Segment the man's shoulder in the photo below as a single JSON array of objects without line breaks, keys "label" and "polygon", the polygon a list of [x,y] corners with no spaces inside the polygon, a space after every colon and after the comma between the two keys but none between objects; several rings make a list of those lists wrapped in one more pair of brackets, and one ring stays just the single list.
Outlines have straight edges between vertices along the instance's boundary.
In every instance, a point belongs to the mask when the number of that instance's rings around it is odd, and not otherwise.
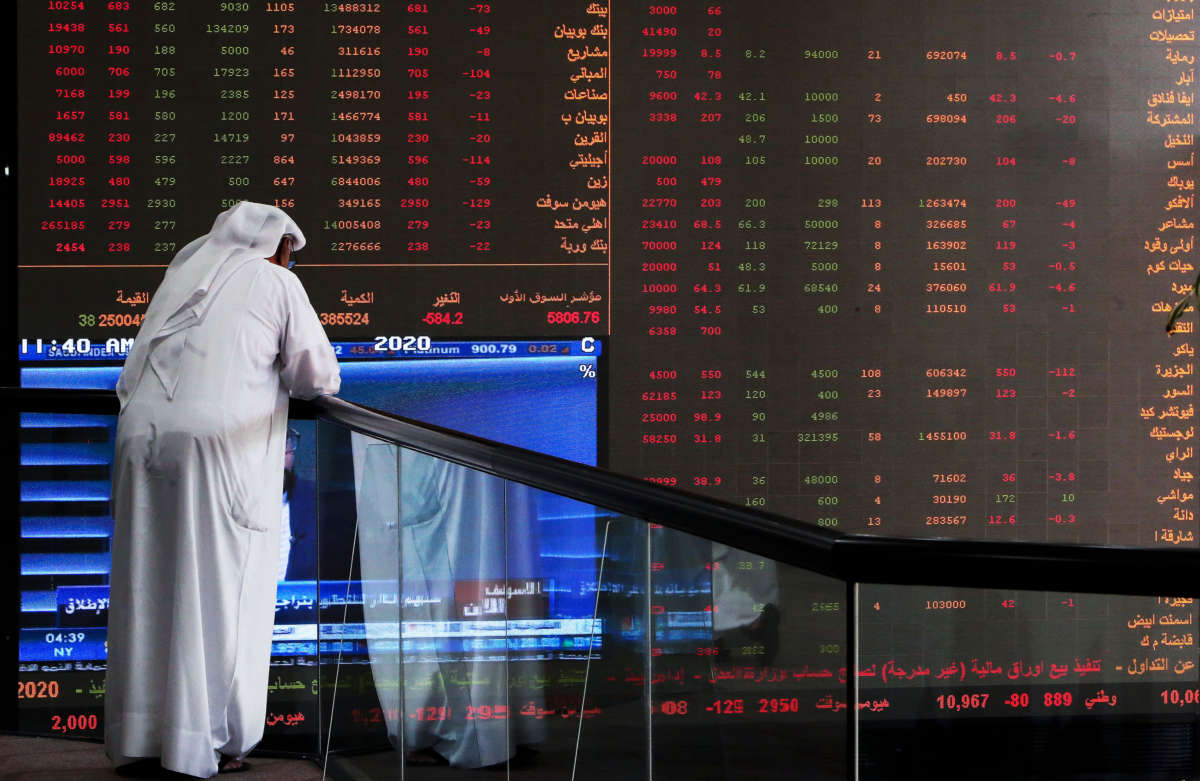
[{"label": "man's shoulder", "polygon": [[298,293],[306,296],[303,285],[293,271],[263,260],[262,264],[263,268],[258,272],[264,283],[265,290],[276,294],[283,298],[290,299]]},{"label": "man's shoulder", "polygon": [[271,262],[264,259],[262,265],[265,267],[262,273],[266,273],[272,280],[276,280],[281,284],[298,284],[299,281],[294,272],[288,269]]}]

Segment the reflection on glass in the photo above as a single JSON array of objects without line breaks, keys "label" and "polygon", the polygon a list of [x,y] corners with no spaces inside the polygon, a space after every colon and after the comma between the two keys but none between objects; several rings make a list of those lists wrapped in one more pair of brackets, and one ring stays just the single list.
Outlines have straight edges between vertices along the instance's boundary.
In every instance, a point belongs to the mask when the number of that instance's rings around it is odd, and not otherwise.
[{"label": "reflection on glass", "polygon": [[[1188,597],[1143,597],[972,589],[862,585],[859,618],[859,698],[872,706],[859,711],[863,763],[885,778],[900,777],[926,765],[935,751],[946,764],[990,753],[989,772],[1008,778],[1060,773],[1071,777],[1136,778],[1191,776],[1199,688],[1198,684],[1195,599]],[[896,744],[897,732],[904,731],[908,739]],[[997,743],[1011,747],[997,754]]]},{"label": "reflection on glass", "polygon": [[408,450],[400,451],[400,551],[404,648],[403,680],[407,712],[405,748],[412,762],[446,762],[456,767],[476,768],[505,763],[512,752],[507,718],[505,646],[507,610],[505,579],[505,485],[501,479]]},{"label": "reflection on glass", "polygon": [[743,551],[665,528],[652,530],[651,588],[653,632],[651,655],[652,720],[654,779],[736,779],[802,773],[805,778],[845,778],[847,741],[845,584]]},{"label": "reflection on glass", "polygon": [[322,692],[330,763],[373,778],[417,777],[437,766],[459,769],[491,768],[574,779],[625,778],[738,779],[804,769],[808,778],[839,778],[846,772],[845,584],[732,548],[609,512],[364,436],[329,429],[322,442],[322,543],[342,540],[322,577]]},{"label": "reflection on glass", "polygon": [[417,776],[427,767],[490,768],[571,774],[582,781],[622,769],[622,777],[641,777],[645,772],[646,524],[367,437],[322,427],[321,487],[322,545],[335,544],[330,555],[322,554],[322,688],[328,758],[332,765],[377,778]]},{"label": "reflection on glass", "polygon": [[366,639],[367,631],[358,553],[360,546],[358,519],[361,470],[356,477],[350,432],[320,421],[316,426],[317,451],[318,573],[318,620],[319,688],[321,721],[320,748],[322,755],[331,759],[338,753],[391,749]]},{"label": "reflection on glass", "polygon": [[361,573],[363,631],[372,680],[389,744],[403,752],[406,734],[400,728],[405,707],[401,664],[401,613],[399,589],[400,535],[399,449],[394,445],[358,434],[351,434],[351,443],[355,482],[355,504]]},{"label": "reflection on glass", "polygon": [[[720,543],[712,543],[712,633],[716,659],[721,663],[731,663],[737,659],[771,665],[779,651],[780,594],[776,561],[749,556],[743,552]],[[748,560],[750,567],[742,566]]]},{"label": "reflection on glass", "polygon": [[[645,767],[645,723],[641,672],[644,668],[644,524],[579,502],[510,482],[507,487],[509,585],[512,590],[508,639],[510,722],[517,737],[510,772],[577,779],[641,777]],[[535,589],[545,596],[516,616],[516,593]],[[631,666],[638,673],[636,683],[628,679]]]}]

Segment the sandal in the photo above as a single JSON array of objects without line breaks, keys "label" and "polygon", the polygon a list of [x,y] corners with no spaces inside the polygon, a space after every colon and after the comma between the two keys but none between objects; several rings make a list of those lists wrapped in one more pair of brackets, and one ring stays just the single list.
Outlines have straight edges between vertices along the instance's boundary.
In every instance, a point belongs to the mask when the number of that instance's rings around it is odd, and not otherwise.
[{"label": "sandal", "polygon": [[[251,765],[244,760],[240,760],[234,757],[224,757],[218,765],[218,774],[227,774],[243,772],[247,771],[251,769]],[[228,766],[235,762],[239,764],[235,767]]]}]

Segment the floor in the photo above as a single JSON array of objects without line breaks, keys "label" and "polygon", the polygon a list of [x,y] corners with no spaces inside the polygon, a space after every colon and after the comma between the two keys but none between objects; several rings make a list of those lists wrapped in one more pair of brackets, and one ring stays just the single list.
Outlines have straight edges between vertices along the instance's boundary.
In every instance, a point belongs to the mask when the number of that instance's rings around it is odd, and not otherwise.
[{"label": "floor", "polygon": [[[121,781],[122,777],[114,772],[104,752],[102,744],[88,741],[11,736],[0,735],[0,781]],[[251,772],[231,777],[251,781],[320,781],[323,772],[314,762],[303,760],[251,757]],[[188,777],[164,771],[160,774],[143,775],[138,778],[179,781]]]},{"label": "floor", "polygon": [[[327,777],[333,781],[485,781],[510,779],[527,781],[619,781],[644,777],[645,758],[638,741],[627,735],[610,735],[602,750],[580,752],[577,763],[572,744],[550,739],[530,760],[518,766],[473,770],[445,767],[403,767],[396,752],[388,750],[332,757]],[[121,781],[127,777],[114,773],[99,742],[0,735],[0,781]],[[839,773],[816,767],[794,768],[789,772],[754,767],[755,762],[740,763],[735,774],[705,760],[705,751],[694,745],[694,751],[673,752],[672,762],[661,765],[664,772],[655,775],[668,781],[721,781],[735,776],[740,781],[773,781],[780,778],[800,778],[810,781],[830,781],[842,777]],[[233,777],[243,781],[321,781],[323,772],[313,761],[259,757],[250,755],[251,771]],[[140,780],[185,781],[191,777],[165,772],[137,776]],[[695,762],[687,761],[693,753]]]},{"label": "floor", "polygon": [[[0,735],[0,781],[122,781],[127,778],[114,772],[100,743],[89,741]],[[338,781],[389,781],[400,778],[401,772],[395,752],[377,752],[370,754],[334,758],[328,778]],[[252,754],[249,758],[252,768],[248,773],[231,776],[241,781],[322,781],[322,769],[313,761],[259,757]],[[423,781],[441,781],[445,779],[461,779],[466,776],[482,781],[505,778],[504,770],[468,771],[446,767],[407,769],[406,777]],[[569,778],[570,755],[557,756],[562,752],[549,752],[548,761],[514,772],[513,776],[532,781]],[[165,771],[136,776],[151,781],[185,781],[191,777]]]},{"label": "floor", "polygon": [[[332,759],[327,777],[333,781],[410,781],[486,781],[509,778],[524,781],[619,781],[644,777],[644,756],[630,735],[609,735],[600,752],[581,752],[576,766],[573,748],[563,741],[549,740],[535,758],[524,766],[493,770],[464,770],[446,767],[402,768],[395,751],[343,755]],[[729,757],[732,763],[711,761],[711,754],[698,740],[685,747],[690,734],[660,736],[660,746],[671,746],[656,765],[655,778],[670,781],[773,781],[786,778],[822,781],[844,778],[844,774],[831,763],[799,762],[784,768],[769,758],[789,754],[781,743],[765,750],[761,744],[773,737],[765,730],[726,745],[727,750],[743,742],[758,749],[749,754]],[[120,781],[125,777],[114,773],[99,742],[0,735],[0,781]],[[954,762],[930,774],[935,766],[923,763],[927,772],[917,773],[896,763],[865,762],[862,778],[874,781],[906,781],[911,778],[996,780],[1033,779],[1040,781],[1200,781],[1200,776],[1185,771],[1126,771],[1090,772],[1062,768],[1033,772],[986,772],[991,763],[981,763],[976,759]],[[251,756],[252,771],[233,777],[246,781],[321,781],[323,772],[313,761]],[[142,779],[185,781],[191,777],[165,772],[137,776]],[[1054,753],[1077,757],[1079,752],[1069,749]],[[971,767],[969,774],[956,773],[953,767]],[[803,742],[803,733],[790,735],[793,742]],[[894,749],[912,742],[897,739]]]}]

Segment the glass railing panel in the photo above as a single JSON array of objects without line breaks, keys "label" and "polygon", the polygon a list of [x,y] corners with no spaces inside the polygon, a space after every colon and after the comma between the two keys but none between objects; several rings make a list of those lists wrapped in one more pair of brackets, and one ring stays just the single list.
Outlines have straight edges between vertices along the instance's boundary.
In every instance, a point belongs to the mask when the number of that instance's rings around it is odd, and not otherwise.
[{"label": "glass railing panel", "polygon": [[[508,668],[506,652],[507,632],[505,599],[506,537],[505,480],[401,447],[399,479],[399,559],[391,574],[380,569],[380,576],[399,575],[401,586],[400,614],[404,649],[401,671],[404,704],[400,715],[409,778],[419,779],[447,765],[456,768],[505,768],[512,742],[506,716]],[[364,551],[364,577],[375,577]]]},{"label": "glass railing panel", "polygon": [[559,778],[573,781],[648,778],[647,623],[647,523],[510,481],[506,489],[507,524],[506,587],[508,626],[508,699],[506,711],[511,740],[509,767],[512,778]]},{"label": "glass railing panel", "polygon": [[770,777],[847,778],[847,607],[845,583],[697,537],[661,527],[651,530],[650,592],[653,640],[650,661],[653,779],[754,779]]},{"label": "glass railing panel", "polygon": [[647,524],[323,423],[318,423],[319,451],[321,705],[325,759],[336,774],[385,779],[432,779],[457,770],[492,769],[516,776],[587,779],[648,777]]},{"label": "glass railing panel", "polygon": [[736,779],[802,771],[810,778],[844,778],[848,753],[847,612],[845,583],[494,476],[318,422],[321,530],[321,694],[327,762],[335,771],[367,778],[438,778],[457,770],[494,769],[513,777]]},{"label": "glass railing panel", "polygon": [[1197,766],[1196,744],[1198,685],[1195,600],[1190,597],[1153,597],[876,585],[863,584],[858,590],[858,676],[860,708],[858,715],[860,770],[862,779],[945,778],[1090,778],[1111,780],[1195,777]]},{"label": "glass railing panel", "polygon": [[400,452],[395,445],[318,420],[318,478],[317,495],[319,548],[317,594],[319,617],[318,644],[322,758],[330,767],[365,760],[372,764],[371,778],[403,779],[403,691],[400,660],[399,520],[401,512],[399,485]]}]

